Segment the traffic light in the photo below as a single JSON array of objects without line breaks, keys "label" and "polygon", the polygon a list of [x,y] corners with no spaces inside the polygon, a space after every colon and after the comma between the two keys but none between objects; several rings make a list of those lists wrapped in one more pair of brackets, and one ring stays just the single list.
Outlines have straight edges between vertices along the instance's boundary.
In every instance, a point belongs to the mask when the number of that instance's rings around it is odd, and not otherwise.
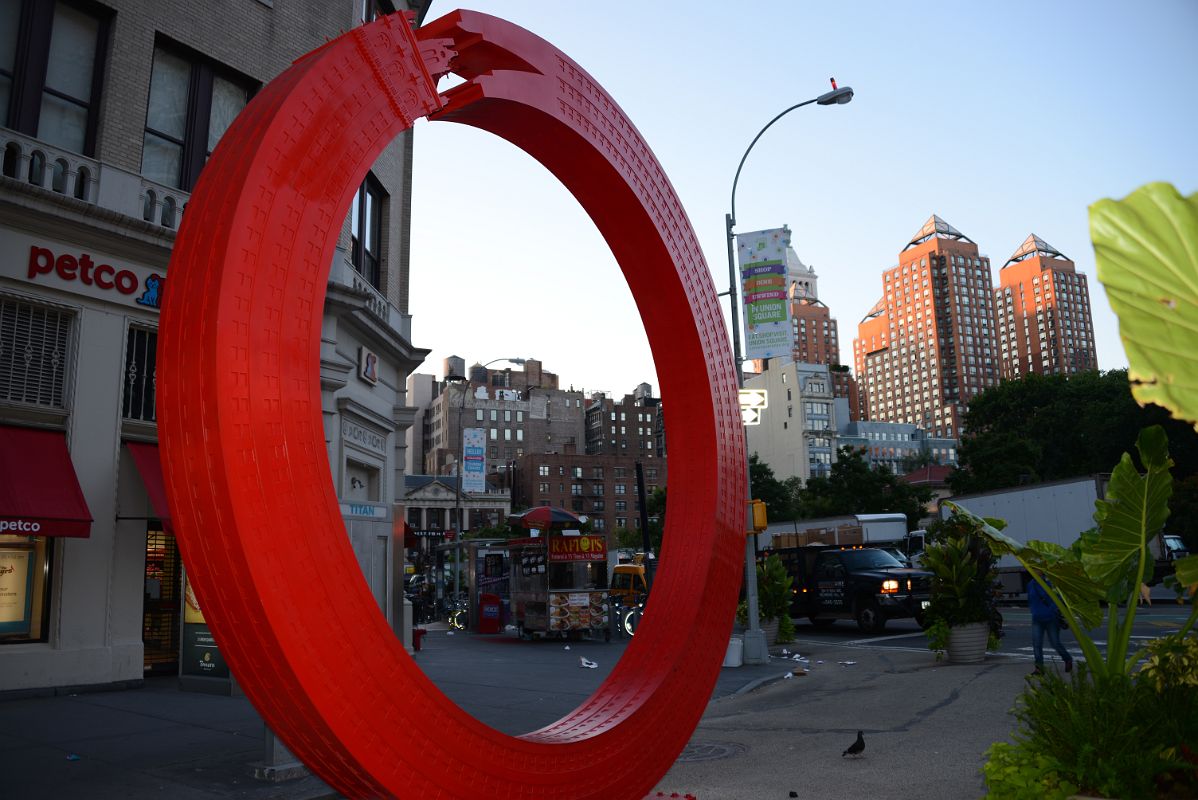
[{"label": "traffic light", "polygon": [[750,506],[751,532],[763,532],[768,526],[766,506],[763,500],[752,499],[747,501]]}]

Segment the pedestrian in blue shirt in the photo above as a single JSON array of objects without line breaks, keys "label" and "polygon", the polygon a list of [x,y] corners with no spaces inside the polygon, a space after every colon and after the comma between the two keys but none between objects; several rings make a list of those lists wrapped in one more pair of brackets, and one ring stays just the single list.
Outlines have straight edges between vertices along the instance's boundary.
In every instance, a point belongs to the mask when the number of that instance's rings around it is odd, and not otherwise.
[{"label": "pedestrian in blue shirt", "polygon": [[1028,585],[1028,601],[1032,619],[1032,633],[1035,664],[1035,673],[1039,674],[1043,672],[1043,640],[1046,632],[1050,643],[1063,659],[1066,672],[1071,672],[1073,664],[1072,657],[1060,641],[1060,611],[1053,600],[1034,578]]}]

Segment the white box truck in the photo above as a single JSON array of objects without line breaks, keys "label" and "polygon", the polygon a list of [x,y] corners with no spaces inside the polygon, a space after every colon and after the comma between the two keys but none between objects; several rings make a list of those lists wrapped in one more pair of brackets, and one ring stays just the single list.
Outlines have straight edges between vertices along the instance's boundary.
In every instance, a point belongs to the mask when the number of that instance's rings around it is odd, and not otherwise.
[{"label": "white box truck", "polygon": [[923,550],[923,530],[908,532],[906,515],[899,513],[880,513],[876,514],[854,514],[824,518],[772,523],[759,539],[758,546],[762,549],[805,546],[813,544],[848,545],[859,545],[891,548],[896,556],[915,557]]},{"label": "white box truck", "polygon": [[[1096,501],[1105,497],[1109,474],[1100,474],[1085,477],[1023,486],[977,494],[953,496],[949,499],[978,516],[1003,519],[1008,524],[1003,533],[1022,543],[1034,540],[1049,542],[1068,548],[1078,539],[1081,533],[1097,526],[1094,517]],[[1179,536],[1160,532],[1149,543],[1149,550],[1156,563],[1147,583],[1155,584],[1172,569],[1171,561],[1187,554]],[[1015,597],[1025,594],[1028,575],[1012,556],[1004,556],[998,566],[1004,595]],[[941,518],[948,518],[952,513],[942,505]]]}]

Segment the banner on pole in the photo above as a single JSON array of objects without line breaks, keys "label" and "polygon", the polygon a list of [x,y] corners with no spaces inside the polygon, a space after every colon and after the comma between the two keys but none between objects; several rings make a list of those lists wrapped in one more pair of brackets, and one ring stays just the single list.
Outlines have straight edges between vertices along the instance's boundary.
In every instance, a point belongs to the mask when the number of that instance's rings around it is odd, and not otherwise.
[{"label": "banner on pole", "polygon": [[463,432],[463,449],[462,492],[485,492],[485,428],[465,428]]},{"label": "banner on pole", "polygon": [[790,229],[782,228],[745,233],[736,235],[741,281],[741,297],[745,336],[744,359],[783,357],[790,359],[793,354],[793,339],[787,290],[786,250],[790,242]]}]

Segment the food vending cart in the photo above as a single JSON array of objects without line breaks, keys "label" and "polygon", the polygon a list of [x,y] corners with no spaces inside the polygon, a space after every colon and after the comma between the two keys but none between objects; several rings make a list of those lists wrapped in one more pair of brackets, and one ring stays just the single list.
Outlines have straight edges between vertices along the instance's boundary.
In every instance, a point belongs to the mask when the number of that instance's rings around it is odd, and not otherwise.
[{"label": "food vending cart", "polygon": [[509,541],[511,606],[519,635],[523,638],[538,636],[572,636],[593,635],[602,630],[605,638],[609,635],[607,597],[608,578],[606,541],[603,535],[547,530],[537,537]]}]

